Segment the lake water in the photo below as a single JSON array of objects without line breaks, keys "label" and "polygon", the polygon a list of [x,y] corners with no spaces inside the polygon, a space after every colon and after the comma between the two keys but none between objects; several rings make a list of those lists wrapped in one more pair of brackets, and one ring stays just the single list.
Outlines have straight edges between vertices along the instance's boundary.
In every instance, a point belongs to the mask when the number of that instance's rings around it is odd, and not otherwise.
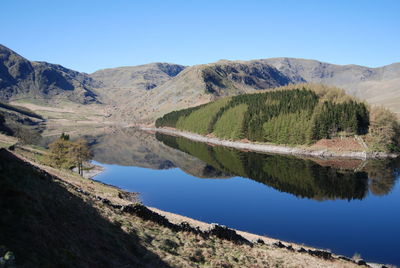
[{"label": "lake water", "polygon": [[356,252],[368,261],[400,265],[400,211],[399,160],[381,161],[303,159],[293,157],[246,152],[194,142],[184,139],[159,134],[155,135],[134,130],[125,130],[95,137],[91,137],[94,154],[94,162],[105,167],[106,171],[94,178],[99,181],[116,186],[129,191],[139,192],[143,204],[211,223],[218,223],[237,229],[303,244],[331,250],[335,253],[352,257]]}]

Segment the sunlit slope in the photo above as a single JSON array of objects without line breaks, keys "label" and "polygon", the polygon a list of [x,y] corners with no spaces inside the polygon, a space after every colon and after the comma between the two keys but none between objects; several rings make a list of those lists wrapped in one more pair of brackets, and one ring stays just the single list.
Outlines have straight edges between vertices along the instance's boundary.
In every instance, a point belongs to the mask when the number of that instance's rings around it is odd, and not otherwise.
[{"label": "sunlit slope", "polygon": [[365,104],[347,96],[343,91],[336,89],[320,90],[308,84],[298,88],[288,87],[256,94],[245,94],[228,98],[224,98],[208,104],[169,113],[160,118],[156,122],[156,127],[171,127],[204,135],[210,134],[219,138],[235,140],[242,139],[258,142],[270,142],[280,144],[305,144],[315,140],[333,137],[339,134],[344,135],[367,134],[369,124],[369,112]]}]

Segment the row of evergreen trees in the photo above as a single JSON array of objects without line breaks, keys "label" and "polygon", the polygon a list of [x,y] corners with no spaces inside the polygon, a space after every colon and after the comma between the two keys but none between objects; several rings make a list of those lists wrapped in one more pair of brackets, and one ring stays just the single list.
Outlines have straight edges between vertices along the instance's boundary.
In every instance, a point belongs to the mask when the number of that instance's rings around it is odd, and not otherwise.
[{"label": "row of evergreen trees", "polygon": [[179,118],[187,116],[193,112],[202,108],[207,104],[203,104],[198,106],[171,112],[164,115],[156,120],[155,125],[157,127],[171,127],[175,128]]},{"label": "row of evergreen trees", "polygon": [[[249,103],[249,108],[244,119],[242,133],[243,131],[243,137],[253,141],[257,141],[261,142],[266,141],[280,143],[276,140],[266,140],[266,135],[264,127],[265,123],[274,118],[278,121],[284,120],[283,115],[297,113],[301,111],[308,111],[314,109],[318,102],[318,97],[313,91],[296,89],[297,90],[287,90],[270,92],[258,94],[238,96],[238,99],[243,101]],[[291,132],[290,125],[289,128],[283,129],[281,131]],[[274,132],[279,131],[278,129],[270,129]]]},{"label": "row of evergreen trees", "polygon": [[[369,112],[364,103],[360,103],[350,99],[339,103],[325,99],[322,101],[318,95],[313,91],[302,88],[303,89],[280,90],[254,94],[247,94],[235,96],[215,113],[211,119],[208,128],[208,133],[213,133],[215,125],[224,113],[231,108],[242,104],[246,104],[248,108],[243,111],[244,115],[241,124],[236,124],[239,129],[235,130],[241,134],[237,138],[244,138],[251,141],[268,142],[283,144],[303,144],[324,138],[330,138],[335,136],[339,133],[345,133],[350,135],[357,134],[364,134],[368,132],[369,122]],[[186,116],[199,109],[207,109],[207,104],[199,106],[169,113],[156,121],[156,127],[177,127],[176,123],[182,116]]]},{"label": "row of evergreen trees", "polygon": [[310,131],[311,139],[330,138],[336,136],[340,132],[344,132],[354,134],[365,134],[368,132],[369,122],[369,112],[364,104],[351,101],[337,104],[326,101],[323,104],[317,107],[314,112]]}]

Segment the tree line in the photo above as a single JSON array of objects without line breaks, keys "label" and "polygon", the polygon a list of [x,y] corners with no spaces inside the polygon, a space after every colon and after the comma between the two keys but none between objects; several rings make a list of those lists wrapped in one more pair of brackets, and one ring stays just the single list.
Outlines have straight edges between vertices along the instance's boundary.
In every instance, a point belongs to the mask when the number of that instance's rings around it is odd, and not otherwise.
[{"label": "tree line", "polygon": [[[230,109],[239,105],[246,104],[248,108],[243,111],[243,118],[238,130],[237,139],[245,138],[251,141],[281,143],[305,144],[319,139],[335,137],[339,133],[345,132],[349,135],[356,134],[364,134],[368,132],[369,122],[369,113],[367,108],[364,103],[358,102],[351,99],[347,99],[343,102],[337,103],[332,99],[322,98],[313,91],[305,88],[298,89],[282,90],[253,94],[244,94],[233,97],[227,104],[220,108],[218,112],[214,114],[208,127],[208,133],[213,133],[216,124],[223,114]],[[186,109],[172,112],[156,120],[156,127],[177,127],[176,123],[182,117],[187,116],[200,109],[207,109],[206,105]]]},{"label": "tree line", "polygon": [[[234,140],[243,139],[258,142],[268,142],[280,144],[309,144],[321,139],[343,136],[364,135],[372,150],[385,151],[399,151],[400,137],[400,126],[395,115],[386,109],[370,107],[348,95],[342,90],[319,85],[306,85],[292,86],[256,94],[245,94],[232,97],[217,110],[211,113],[209,107],[210,103],[169,113],[156,120],[156,127],[170,127],[194,132],[198,129],[195,125],[201,122],[208,122],[207,131],[199,134],[211,134],[217,137]],[[202,118],[197,118],[195,116],[207,114],[211,117],[206,121]]]}]

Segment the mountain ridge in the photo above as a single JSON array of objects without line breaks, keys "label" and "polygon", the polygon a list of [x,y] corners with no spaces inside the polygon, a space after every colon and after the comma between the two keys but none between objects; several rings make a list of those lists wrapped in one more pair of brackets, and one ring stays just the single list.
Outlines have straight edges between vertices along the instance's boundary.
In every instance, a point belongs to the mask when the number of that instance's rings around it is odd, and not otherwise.
[{"label": "mountain ridge", "polygon": [[0,100],[7,101],[24,98],[37,98],[47,100],[56,98],[66,99],[84,104],[98,102],[98,97],[94,89],[98,84],[86,74],[71,70],[60,65],[37,61],[30,61],[8,48],[0,44]]},{"label": "mountain ridge", "polygon": [[306,83],[319,83],[342,88],[349,94],[364,100],[373,105],[386,107],[400,115],[400,62],[373,68],[353,64],[341,65],[307,59],[281,57],[243,61],[220,60],[212,63],[189,66],[170,63],[157,62],[135,66],[128,66],[102,69],[90,74],[74,71],[60,65],[37,61],[29,61],[7,47],[0,45],[0,100],[7,101],[23,98],[42,98],[51,104],[54,99],[65,99],[79,104],[102,103],[110,107],[111,120],[131,124],[145,124],[152,123],[158,117],[173,110],[185,108],[212,101],[222,97],[254,92],[291,84]]}]

